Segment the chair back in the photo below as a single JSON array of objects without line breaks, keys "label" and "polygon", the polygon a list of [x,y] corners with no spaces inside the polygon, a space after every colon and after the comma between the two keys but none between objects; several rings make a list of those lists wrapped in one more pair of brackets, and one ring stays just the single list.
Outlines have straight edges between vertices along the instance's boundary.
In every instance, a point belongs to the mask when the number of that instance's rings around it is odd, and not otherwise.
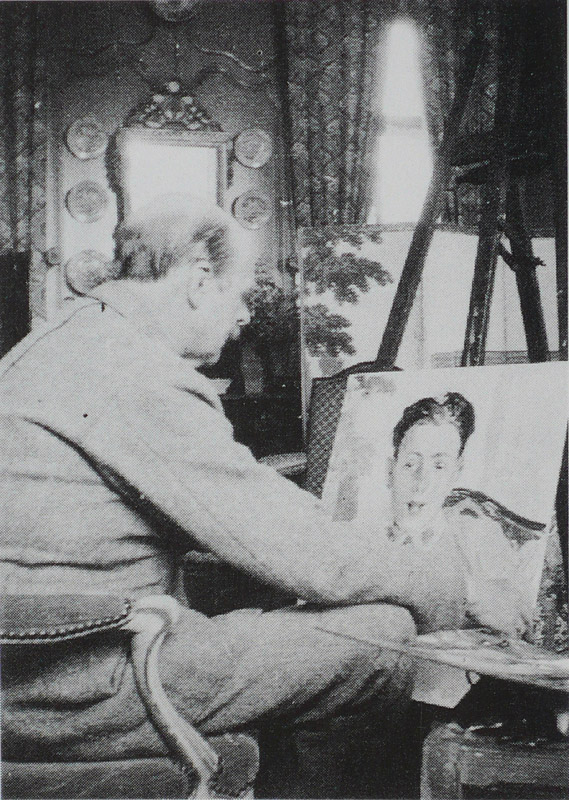
[{"label": "chair back", "polygon": [[321,496],[346,390],[347,378],[344,374],[340,374],[328,377],[315,378],[312,383],[307,430],[307,458],[304,488],[316,496]]},{"label": "chair back", "polygon": [[332,376],[314,378],[312,382],[307,427],[307,461],[304,488],[318,497],[321,497],[345,395],[349,375],[368,372],[399,371],[397,367],[370,362],[363,362],[352,366]]},{"label": "chair back", "polygon": [[131,605],[129,601],[116,596],[95,594],[27,595],[4,594],[0,610],[0,644],[7,645],[45,644],[61,642],[123,627],[131,613]]}]

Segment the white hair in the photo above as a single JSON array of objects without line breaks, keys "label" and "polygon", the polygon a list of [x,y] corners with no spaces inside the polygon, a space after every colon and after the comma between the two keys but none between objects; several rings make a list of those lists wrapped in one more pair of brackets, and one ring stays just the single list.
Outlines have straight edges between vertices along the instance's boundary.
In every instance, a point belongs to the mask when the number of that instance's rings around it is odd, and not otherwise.
[{"label": "white hair", "polygon": [[154,280],[164,276],[172,265],[192,252],[197,244],[203,242],[207,248],[214,273],[219,276],[252,262],[252,244],[249,232],[245,231],[230,214],[216,205],[210,204],[199,198],[183,194],[171,194],[157,197],[149,204],[128,215],[115,231],[115,239],[117,247],[116,259],[121,267],[114,277],[142,280]]}]

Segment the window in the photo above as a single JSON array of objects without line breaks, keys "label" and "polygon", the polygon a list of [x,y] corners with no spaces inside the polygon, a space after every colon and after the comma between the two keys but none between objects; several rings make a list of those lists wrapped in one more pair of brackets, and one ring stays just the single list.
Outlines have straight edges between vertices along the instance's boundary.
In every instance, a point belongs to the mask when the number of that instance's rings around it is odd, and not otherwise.
[{"label": "window", "polygon": [[377,182],[375,202],[377,221],[382,224],[407,223],[415,224],[419,218],[432,172],[432,157],[426,119],[419,59],[419,35],[413,22],[404,19],[393,22],[388,33],[385,52],[385,67],[381,105],[382,131],[378,143],[377,170]]}]

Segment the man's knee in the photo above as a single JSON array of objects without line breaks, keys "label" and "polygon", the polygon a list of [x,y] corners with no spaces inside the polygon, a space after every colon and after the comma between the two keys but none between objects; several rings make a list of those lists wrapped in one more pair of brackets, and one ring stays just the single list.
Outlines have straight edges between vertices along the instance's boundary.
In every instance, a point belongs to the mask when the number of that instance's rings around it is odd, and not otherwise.
[{"label": "man's knee", "polygon": [[351,654],[355,657],[359,674],[367,673],[369,681],[374,676],[372,683],[374,690],[387,706],[410,697],[415,673],[415,660],[410,652],[416,636],[416,629],[412,616],[405,608],[386,604],[360,605],[345,611],[345,617],[342,621],[342,627],[352,639],[357,649]]},{"label": "man's knee", "polygon": [[410,694],[410,687],[415,671],[414,660],[410,652],[416,636],[415,624],[407,609],[387,604],[373,604],[334,609],[324,612],[320,624],[321,629],[327,630],[336,641],[343,641],[345,646],[337,655],[344,664],[345,669],[349,663],[354,667],[355,675],[362,679],[365,673],[370,678],[374,674],[376,689],[382,686],[386,690]]}]

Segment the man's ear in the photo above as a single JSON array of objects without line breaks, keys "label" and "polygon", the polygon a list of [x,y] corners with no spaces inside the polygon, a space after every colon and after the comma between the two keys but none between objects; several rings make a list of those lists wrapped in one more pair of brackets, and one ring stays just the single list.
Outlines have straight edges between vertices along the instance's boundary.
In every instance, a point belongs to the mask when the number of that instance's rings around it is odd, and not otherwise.
[{"label": "man's ear", "polygon": [[186,295],[189,305],[193,308],[198,308],[201,304],[206,294],[215,278],[208,263],[198,261],[193,264],[185,268],[187,271],[185,277],[185,287]]}]

